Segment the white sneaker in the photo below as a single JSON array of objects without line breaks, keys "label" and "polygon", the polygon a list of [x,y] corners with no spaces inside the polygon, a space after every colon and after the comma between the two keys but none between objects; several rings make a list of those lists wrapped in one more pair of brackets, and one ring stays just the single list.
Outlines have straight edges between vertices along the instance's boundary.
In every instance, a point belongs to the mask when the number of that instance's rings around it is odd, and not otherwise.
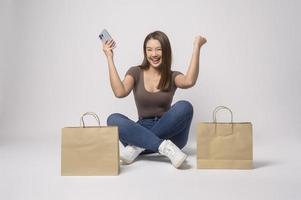
[{"label": "white sneaker", "polygon": [[173,166],[177,168],[179,168],[183,162],[184,162],[187,157],[187,155],[182,152],[176,145],[169,140],[164,140],[159,147],[159,153],[166,156],[170,159]]},{"label": "white sneaker", "polygon": [[120,156],[121,160],[126,164],[129,164],[133,162],[138,156],[141,152],[145,150],[145,149],[135,146],[129,145],[128,145],[124,148],[125,149],[121,151]]}]

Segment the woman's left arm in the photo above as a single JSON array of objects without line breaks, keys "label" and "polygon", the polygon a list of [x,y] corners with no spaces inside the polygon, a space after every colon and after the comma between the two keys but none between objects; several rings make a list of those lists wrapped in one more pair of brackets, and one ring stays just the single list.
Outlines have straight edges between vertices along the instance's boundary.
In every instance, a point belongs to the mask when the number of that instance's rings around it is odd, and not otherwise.
[{"label": "woman's left arm", "polygon": [[180,75],[176,76],[175,81],[176,86],[183,89],[189,88],[195,85],[195,83],[196,83],[199,71],[199,66],[200,50],[203,45],[207,42],[206,38],[205,38],[201,36],[197,36],[195,39],[193,47],[193,53],[191,59],[190,64],[187,71],[185,75]]}]

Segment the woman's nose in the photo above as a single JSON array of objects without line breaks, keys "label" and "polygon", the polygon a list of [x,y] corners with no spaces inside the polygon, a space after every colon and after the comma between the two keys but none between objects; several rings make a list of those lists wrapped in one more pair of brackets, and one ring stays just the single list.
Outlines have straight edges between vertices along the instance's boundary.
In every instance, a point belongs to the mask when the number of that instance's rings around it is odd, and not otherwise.
[{"label": "woman's nose", "polygon": [[157,51],[153,50],[155,51],[152,51],[152,56],[157,56]]}]

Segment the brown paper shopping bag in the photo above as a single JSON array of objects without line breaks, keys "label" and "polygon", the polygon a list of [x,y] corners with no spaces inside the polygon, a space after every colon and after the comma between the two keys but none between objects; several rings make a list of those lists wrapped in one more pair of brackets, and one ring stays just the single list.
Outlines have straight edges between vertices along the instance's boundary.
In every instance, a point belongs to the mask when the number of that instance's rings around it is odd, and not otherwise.
[{"label": "brown paper shopping bag", "polygon": [[[223,106],[219,106],[214,110],[213,115],[213,122],[203,122],[198,124],[197,131],[197,168],[202,169],[252,169],[253,152],[252,135],[252,124],[249,122],[234,123],[232,111],[228,108]],[[228,110],[231,114],[231,123],[225,123],[217,122],[216,117],[217,112],[223,109]]]},{"label": "brown paper shopping bag", "polygon": [[[118,175],[119,171],[119,148],[118,127],[100,126],[100,122],[98,116],[94,113],[88,112],[81,117],[81,121],[82,127],[66,127],[62,129],[61,158],[61,176],[93,176],[114,175]],[[99,126],[85,126],[83,118],[86,115],[92,115],[97,119]]]}]

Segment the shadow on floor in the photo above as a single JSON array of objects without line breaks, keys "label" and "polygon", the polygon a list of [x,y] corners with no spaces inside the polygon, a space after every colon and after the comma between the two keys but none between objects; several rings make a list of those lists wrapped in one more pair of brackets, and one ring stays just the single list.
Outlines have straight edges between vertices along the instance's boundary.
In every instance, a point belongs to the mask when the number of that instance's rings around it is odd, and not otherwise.
[{"label": "shadow on floor", "polygon": [[183,150],[183,152],[189,156],[196,156],[197,151],[196,148],[197,147],[193,147],[187,146],[189,147],[184,147]]},{"label": "shadow on floor", "polygon": [[[169,163],[171,164],[169,159],[166,157],[157,153],[152,153],[154,154],[149,154],[141,155],[137,158],[137,162],[139,160],[143,160],[159,162],[164,162]],[[188,163],[186,159],[179,169],[182,170],[192,169],[194,167]],[[187,153],[187,151],[184,152]],[[188,154],[189,156],[191,155],[189,154]]]},{"label": "shadow on floor", "polygon": [[257,169],[270,166],[277,164],[275,162],[267,161],[255,161],[257,160],[253,161],[253,169]]}]

